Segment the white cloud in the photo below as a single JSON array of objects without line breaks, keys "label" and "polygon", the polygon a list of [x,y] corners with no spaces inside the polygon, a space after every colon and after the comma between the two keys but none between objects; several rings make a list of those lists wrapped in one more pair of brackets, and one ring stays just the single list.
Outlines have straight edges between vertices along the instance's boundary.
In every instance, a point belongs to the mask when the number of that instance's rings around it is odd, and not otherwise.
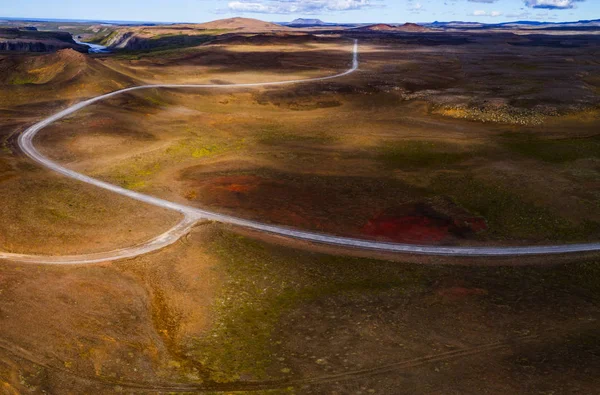
[{"label": "white cloud", "polygon": [[373,6],[373,0],[268,0],[264,1],[258,0],[240,0],[228,2],[228,6],[229,10],[237,12],[265,13],[274,14],[289,14],[294,13],[311,14],[315,14],[323,12],[340,11],[356,10]]},{"label": "white cloud", "polygon": [[584,1],[586,0],[524,0],[526,6],[533,8],[552,9],[570,9],[575,7],[575,3]]},{"label": "white cloud", "polygon": [[423,6],[422,5],[421,3],[416,3],[412,5],[409,8],[409,10],[421,10]]},{"label": "white cloud", "polygon": [[270,8],[260,3],[247,3],[238,1],[228,2],[228,7],[229,9],[241,12],[247,12],[268,13]]},{"label": "white cloud", "polygon": [[487,12],[483,10],[476,10],[471,14],[474,16],[479,16],[494,17],[498,17],[504,14],[501,13],[503,12],[495,11]]}]

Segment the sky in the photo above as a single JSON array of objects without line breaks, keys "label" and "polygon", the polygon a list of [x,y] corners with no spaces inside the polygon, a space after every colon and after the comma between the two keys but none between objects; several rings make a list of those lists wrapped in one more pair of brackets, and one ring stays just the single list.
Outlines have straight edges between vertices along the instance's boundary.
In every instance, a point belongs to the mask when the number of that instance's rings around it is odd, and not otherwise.
[{"label": "sky", "polygon": [[392,23],[446,21],[456,20],[492,23],[520,20],[555,21],[570,21],[586,19],[600,19],[600,0],[107,0],[97,1],[75,0],[0,0],[0,17],[18,17],[41,18],[176,22],[203,22],[236,16],[251,17],[268,21],[290,21],[296,18],[318,18],[327,22],[375,22]]}]

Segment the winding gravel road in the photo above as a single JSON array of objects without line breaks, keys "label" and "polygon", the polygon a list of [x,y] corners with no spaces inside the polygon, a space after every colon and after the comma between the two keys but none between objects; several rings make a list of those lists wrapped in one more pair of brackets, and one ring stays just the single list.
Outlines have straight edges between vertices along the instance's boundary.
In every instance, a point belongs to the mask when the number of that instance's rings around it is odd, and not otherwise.
[{"label": "winding gravel road", "polygon": [[145,85],[123,89],[82,101],[39,122],[29,128],[19,136],[18,144],[26,155],[43,166],[71,178],[156,206],[180,212],[183,216],[183,220],[173,228],[161,235],[143,244],[107,252],[81,255],[61,256],[49,256],[20,254],[0,252],[0,258],[27,263],[56,264],[88,264],[134,257],[161,249],[177,241],[189,231],[198,220],[216,221],[268,233],[311,242],[345,247],[369,250],[426,255],[453,256],[514,256],[560,254],[600,251],[600,243],[514,247],[461,247],[427,246],[371,241],[310,232],[252,221],[191,207],[133,191],[89,177],[64,167],[42,155],[33,144],[34,137],[43,128],[87,106],[120,94],[137,90],[160,88],[182,88],[229,89],[283,85],[323,81],[343,77],[358,70],[358,41],[354,41],[352,67],[343,73],[329,76],[300,80],[273,82],[221,85],[215,84],[167,84]]}]

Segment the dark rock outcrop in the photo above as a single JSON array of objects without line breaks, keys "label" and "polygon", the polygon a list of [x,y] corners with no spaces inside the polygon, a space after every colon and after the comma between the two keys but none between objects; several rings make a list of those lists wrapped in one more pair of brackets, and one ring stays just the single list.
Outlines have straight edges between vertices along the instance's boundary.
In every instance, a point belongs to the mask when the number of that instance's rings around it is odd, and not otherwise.
[{"label": "dark rock outcrop", "polygon": [[426,27],[416,24],[412,23],[407,23],[399,26],[394,25],[384,24],[378,24],[360,27],[354,30],[363,31],[386,32],[428,32],[433,31]]},{"label": "dark rock outcrop", "polygon": [[0,51],[40,52],[53,52],[62,49],[70,48],[83,53],[87,53],[88,47],[84,45],[76,44],[69,32],[51,32],[26,29],[12,28],[0,28]]}]

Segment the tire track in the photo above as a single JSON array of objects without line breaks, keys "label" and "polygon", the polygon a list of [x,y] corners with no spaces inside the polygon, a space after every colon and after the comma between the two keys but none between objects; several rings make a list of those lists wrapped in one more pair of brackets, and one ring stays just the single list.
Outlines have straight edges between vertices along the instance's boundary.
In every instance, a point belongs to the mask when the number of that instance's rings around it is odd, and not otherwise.
[{"label": "tire track", "polygon": [[84,381],[108,387],[118,386],[125,389],[136,391],[206,391],[217,392],[270,390],[311,385],[319,385],[349,381],[376,376],[404,369],[415,368],[433,363],[461,358],[484,353],[498,352],[509,349],[515,345],[531,342],[538,339],[538,335],[525,335],[512,338],[506,341],[502,341],[466,348],[404,360],[375,367],[310,378],[289,379],[224,383],[208,383],[194,384],[172,383],[156,383],[114,380],[93,376],[78,374],[66,368],[56,366],[42,361],[29,351],[0,339],[0,349],[15,356],[38,366]]},{"label": "tire track", "polygon": [[142,244],[132,246],[111,251],[78,255],[50,256],[21,254],[0,252],[0,258],[23,263],[50,264],[72,265],[85,264],[91,264],[130,258],[160,250],[176,242],[181,238],[188,234],[191,229],[197,222],[198,218],[192,215],[185,215],[183,219],[174,227],[162,234]]}]

